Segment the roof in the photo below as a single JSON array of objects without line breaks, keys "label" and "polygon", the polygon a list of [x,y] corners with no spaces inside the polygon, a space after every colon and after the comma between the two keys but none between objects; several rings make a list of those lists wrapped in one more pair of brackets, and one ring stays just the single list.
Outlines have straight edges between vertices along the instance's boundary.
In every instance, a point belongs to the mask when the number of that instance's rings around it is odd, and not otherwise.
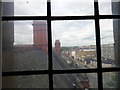
[{"label": "roof", "polygon": [[106,59],[108,60],[102,60],[102,63],[109,64],[114,64],[115,61],[111,59]]}]

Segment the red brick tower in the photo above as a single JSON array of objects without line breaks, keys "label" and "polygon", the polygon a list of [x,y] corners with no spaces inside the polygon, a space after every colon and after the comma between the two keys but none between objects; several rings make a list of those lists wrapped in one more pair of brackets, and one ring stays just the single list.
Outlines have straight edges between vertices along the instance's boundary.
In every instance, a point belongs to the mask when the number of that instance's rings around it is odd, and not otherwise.
[{"label": "red brick tower", "polygon": [[61,46],[59,45],[61,45],[59,40],[56,40],[55,43],[55,49],[56,53],[60,55],[61,53]]},{"label": "red brick tower", "polygon": [[36,48],[40,48],[47,53],[48,53],[48,45],[47,32],[47,23],[44,21],[34,21],[33,24],[33,33],[34,41],[34,45]]}]

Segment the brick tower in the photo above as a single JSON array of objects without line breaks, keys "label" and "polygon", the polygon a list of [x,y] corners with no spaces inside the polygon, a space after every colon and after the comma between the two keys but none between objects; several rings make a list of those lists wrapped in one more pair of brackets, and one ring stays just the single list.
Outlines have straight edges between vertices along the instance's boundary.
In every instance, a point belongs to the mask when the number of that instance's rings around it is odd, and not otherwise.
[{"label": "brick tower", "polygon": [[55,43],[55,50],[57,54],[61,55],[61,46],[59,45],[61,45],[59,40],[56,40]]},{"label": "brick tower", "polygon": [[35,48],[41,48],[44,52],[48,53],[48,45],[47,32],[47,23],[44,21],[34,21],[33,24],[33,32],[34,44]]}]

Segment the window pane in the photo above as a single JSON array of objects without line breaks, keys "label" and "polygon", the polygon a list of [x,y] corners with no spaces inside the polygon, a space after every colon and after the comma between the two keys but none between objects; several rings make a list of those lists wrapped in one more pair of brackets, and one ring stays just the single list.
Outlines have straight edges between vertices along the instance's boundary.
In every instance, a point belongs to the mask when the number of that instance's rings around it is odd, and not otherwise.
[{"label": "window pane", "polygon": [[91,20],[87,21],[89,20],[82,21],[84,20],[78,21],[80,20],[73,21],[75,20],[72,20],[68,21],[53,21],[52,24],[52,31],[53,49],[54,47],[53,54],[53,61],[54,69],[61,69],[80,68],[84,69],[89,68],[96,68],[97,63],[96,56],[96,47],[95,34],[94,21]]},{"label": "window pane", "polygon": [[[111,0],[98,0],[99,2],[99,13],[102,15],[106,15],[104,14],[109,15],[107,14],[111,15],[112,13],[112,5]],[[112,1],[117,1],[115,0],[114,0]]]},{"label": "window pane", "polygon": [[3,22],[3,27],[2,25],[3,31],[2,33],[3,37],[2,39],[3,43],[3,71],[16,71],[33,70],[44,70],[48,68],[48,60],[47,56],[48,50],[47,33],[47,22],[45,21],[16,21],[12,22]]},{"label": "window pane", "polygon": [[119,9],[120,5],[120,4],[119,0],[98,0],[99,2],[99,11],[100,15],[113,15],[111,14],[115,15],[119,15],[120,13]]},{"label": "window pane", "polygon": [[80,73],[76,74],[61,74],[57,75],[59,74],[55,75],[54,75],[53,79],[54,77],[54,88],[86,88],[86,89],[90,88],[94,88],[95,90],[99,87],[96,86],[98,86],[97,81],[97,74],[95,73]]},{"label": "window pane", "polygon": [[49,86],[49,82],[48,75],[31,75],[27,76],[15,76],[3,77],[2,81],[3,85],[2,83],[3,87],[4,88],[48,88]]},{"label": "window pane", "polygon": [[73,0],[75,1],[71,0],[50,0],[52,1],[51,6],[52,13],[51,11],[52,16],[76,16],[89,15],[93,15],[94,13],[94,1],[92,0],[87,1],[89,0]]},{"label": "window pane", "polygon": [[7,1],[9,0],[3,0],[3,15],[6,16],[14,16],[12,15],[17,16],[27,16],[25,15],[30,16],[46,16],[47,14],[47,4],[46,0],[13,0],[15,1],[11,0]]},{"label": "window pane", "polygon": [[[120,77],[120,74],[115,72],[106,72],[108,73],[103,73],[103,82],[104,90],[106,90],[107,87],[109,90],[116,90],[117,86],[118,87],[119,84],[118,80],[120,79],[119,75]],[[118,84],[117,85],[117,83],[118,83]]]},{"label": "window pane", "polygon": [[115,55],[114,42],[115,44],[114,40],[114,36],[116,32],[114,31],[115,29],[113,31],[113,20],[112,19],[110,20],[105,19],[107,20],[100,20],[100,27],[101,33],[100,31],[101,35],[101,47],[102,61],[102,66],[105,67],[111,67],[115,66]]}]

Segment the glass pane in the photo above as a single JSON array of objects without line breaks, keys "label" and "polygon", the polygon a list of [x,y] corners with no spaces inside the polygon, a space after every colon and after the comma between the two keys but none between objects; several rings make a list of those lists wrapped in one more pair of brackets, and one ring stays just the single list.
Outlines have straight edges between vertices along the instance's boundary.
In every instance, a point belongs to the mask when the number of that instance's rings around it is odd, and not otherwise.
[{"label": "glass pane", "polygon": [[98,87],[97,78],[97,74],[95,73],[79,73],[77,74],[61,74],[57,75],[59,74],[55,75],[54,75],[53,79],[54,77],[54,88],[80,88],[83,90],[85,90],[81,88],[84,88],[87,90],[91,88],[94,88],[96,90]]},{"label": "glass pane", "polygon": [[[116,72],[107,72],[107,73],[103,73],[103,86],[104,86],[104,90],[106,90],[107,87],[109,90],[117,90],[116,88],[118,88],[119,82],[118,80],[120,80],[120,77],[119,76],[120,76],[120,73],[116,73]],[[118,90],[119,90],[119,89]]]},{"label": "glass pane", "polygon": [[94,1],[92,0],[87,1],[89,0],[73,0],[75,1],[71,0],[50,0],[52,1],[51,5],[51,9],[52,13],[51,11],[52,16],[76,16],[89,15],[93,15],[94,13]]},{"label": "glass pane", "polygon": [[[99,2],[99,13],[102,15],[109,15],[107,14],[111,15],[112,13],[112,4],[111,0],[98,0]],[[117,0],[112,0],[115,1]]]},{"label": "glass pane", "polygon": [[100,31],[101,35],[101,47],[102,61],[102,66],[105,67],[111,67],[115,66],[115,56],[114,43],[115,43],[114,40],[114,33],[115,35],[113,28],[113,20],[112,19],[110,20],[105,19],[107,20],[100,20],[100,27],[101,33]]},{"label": "glass pane", "polygon": [[2,81],[3,89],[6,88],[49,88],[49,82],[48,75],[30,75],[28,76],[15,76],[3,77]]},{"label": "glass pane", "polygon": [[96,55],[96,47],[95,32],[94,21],[90,20],[84,20],[78,21],[80,20],[73,21],[75,20],[71,20],[69,21],[53,21],[52,24],[52,29],[53,51],[53,61],[54,69],[61,69],[80,68],[84,69],[89,68],[96,68],[97,64]]},{"label": "glass pane", "polygon": [[47,33],[47,22],[45,21],[16,21],[12,22],[3,22],[3,24],[2,28],[3,28],[2,34],[3,48],[2,46],[3,56],[2,58],[3,62],[3,71],[16,71],[33,70],[44,70],[48,68],[48,61],[47,54],[48,50]]},{"label": "glass pane", "polygon": [[120,4],[119,0],[98,0],[99,2],[99,11],[100,15],[113,15],[111,14],[115,15],[119,15],[120,13],[119,9],[120,5]]},{"label": "glass pane", "polygon": [[13,0],[15,1],[11,0],[3,0],[3,15],[6,16],[14,16],[12,15],[17,16],[46,16],[47,14],[47,4],[46,0]]}]

